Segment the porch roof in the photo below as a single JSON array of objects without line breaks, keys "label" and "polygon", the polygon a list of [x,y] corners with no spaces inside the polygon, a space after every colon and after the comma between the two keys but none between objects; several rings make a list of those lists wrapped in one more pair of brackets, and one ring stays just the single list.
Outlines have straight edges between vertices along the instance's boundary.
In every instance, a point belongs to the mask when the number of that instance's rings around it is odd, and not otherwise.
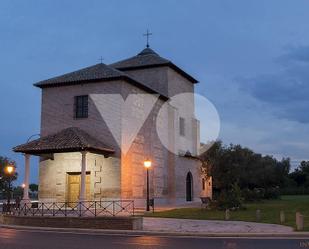
[{"label": "porch roof", "polygon": [[54,134],[43,137],[25,144],[20,145],[13,148],[13,152],[18,152],[35,155],[51,154],[56,153],[74,152],[87,151],[107,156],[114,153],[114,150],[106,145],[102,142],[96,138],[90,135],[86,132],[79,128],[71,127]]}]

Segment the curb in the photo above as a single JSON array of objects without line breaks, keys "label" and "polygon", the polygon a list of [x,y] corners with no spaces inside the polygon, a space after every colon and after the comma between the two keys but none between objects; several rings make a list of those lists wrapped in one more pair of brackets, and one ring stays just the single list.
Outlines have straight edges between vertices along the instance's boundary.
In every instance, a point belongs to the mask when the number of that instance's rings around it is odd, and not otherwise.
[{"label": "curb", "polygon": [[292,238],[309,238],[309,232],[304,232],[282,233],[197,233],[175,232],[152,231],[132,230],[110,230],[94,229],[72,228],[63,228],[41,227],[20,226],[10,225],[6,225],[0,224],[0,228],[5,228],[18,230],[22,230],[44,232],[72,233],[78,234],[99,235],[115,235],[138,236],[147,236],[170,237],[185,237],[208,238],[218,238],[223,237],[240,238],[244,237],[257,238]]}]

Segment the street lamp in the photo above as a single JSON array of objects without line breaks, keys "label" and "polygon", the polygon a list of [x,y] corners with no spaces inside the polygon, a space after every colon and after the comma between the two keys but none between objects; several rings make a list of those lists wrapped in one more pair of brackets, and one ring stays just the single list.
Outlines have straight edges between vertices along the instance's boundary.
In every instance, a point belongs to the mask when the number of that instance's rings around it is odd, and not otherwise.
[{"label": "street lamp", "polygon": [[14,175],[15,170],[15,166],[13,165],[8,165],[4,168],[4,172],[8,175],[8,190],[7,203],[8,211],[10,211],[10,206],[11,192],[11,188],[12,188],[11,184],[12,180],[12,176]]},{"label": "street lamp", "polygon": [[150,207],[149,192],[149,168],[150,168],[152,164],[151,160],[147,159],[144,162],[144,167],[146,168],[147,176],[147,194],[146,211],[150,211]]},{"label": "street lamp", "polygon": [[5,172],[10,175],[14,172],[14,166],[12,165],[7,165],[5,168]]}]

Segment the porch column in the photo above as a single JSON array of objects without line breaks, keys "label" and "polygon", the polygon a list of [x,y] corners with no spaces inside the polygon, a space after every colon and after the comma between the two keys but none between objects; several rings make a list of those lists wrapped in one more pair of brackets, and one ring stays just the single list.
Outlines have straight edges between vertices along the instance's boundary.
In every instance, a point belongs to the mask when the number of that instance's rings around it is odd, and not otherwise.
[{"label": "porch column", "polygon": [[79,200],[80,202],[85,201],[86,191],[86,176],[87,160],[87,156],[86,158],[87,153],[88,152],[85,151],[81,152],[82,156],[81,175],[81,184],[80,195]]},{"label": "porch column", "polygon": [[30,168],[30,156],[29,154],[25,154],[25,167],[24,182],[23,197],[22,202],[25,203],[30,202],[29,195],[29,184]]}]

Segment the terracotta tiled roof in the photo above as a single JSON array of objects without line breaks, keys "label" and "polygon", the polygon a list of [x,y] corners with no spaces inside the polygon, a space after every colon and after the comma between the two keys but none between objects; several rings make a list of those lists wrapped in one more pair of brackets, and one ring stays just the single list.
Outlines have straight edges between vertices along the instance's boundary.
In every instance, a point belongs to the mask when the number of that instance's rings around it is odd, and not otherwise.
[{"label": "terracotta tiled roof", "polygon": [[[42,88],[60,86],[80,84],[102,81],[123,80],[129,82],[129,83],[138,87],[150,93],[158,94],[157,91],[142,83],[126,73],[109,66],[102,63],[100,63],[93,66],[88,67],[69,73],[49,79],[38,82],[33,85]],[[168,99],[167,97],[159,93],[164,99]]]},{"label": "terracotta tiled roof", "polygon": [[167,65],[170,61],[166,59],[161,57],[155,52],[151,49],[150,48],[146,48],[138,54],[137,55],[121,61],[114,63],[109,66],[111,66],[118,69],[126,69],[134,67],[152,66],[157,65]]},{"label": "terracotta tiled roof", "polygon": [[172,68],[193,83],[197,83],[198,81],[178,67],[169,60],[166,59],[157,54],[155,51],[149,48],[145,48],[145,49],[135,56],[132,57],[112,64],[110,64],[110,66],[120,70],[126,71],[127,70],[133,70],[137,69],[154,67],[167,66]]},{"label": "terracotta tiled roof", "polygon": [[107,146],[102,142],[90,135],[86,132],[78,128],[72,127],[63,130],[55,134],[46,136],[30,142],[25,144],[20,145],[13,148],[13,152],[19,152],[37,155],[51,153],[71,152],[84,151],[88,151],[106,155],[114,153],[113,149]]},{"label": "terracotta tiled roof", "polygon": [[38,82],[34,84],[35,86],[40,87],[46,87],[52,85],[66,84],[73,83],[78,83],[86,81],[109,80],[111,80],[119,78],[130,78],[128,75],[114,68],[108,66],[102,63],[101,63],[88,67],[69,73],[49,79]]}]

